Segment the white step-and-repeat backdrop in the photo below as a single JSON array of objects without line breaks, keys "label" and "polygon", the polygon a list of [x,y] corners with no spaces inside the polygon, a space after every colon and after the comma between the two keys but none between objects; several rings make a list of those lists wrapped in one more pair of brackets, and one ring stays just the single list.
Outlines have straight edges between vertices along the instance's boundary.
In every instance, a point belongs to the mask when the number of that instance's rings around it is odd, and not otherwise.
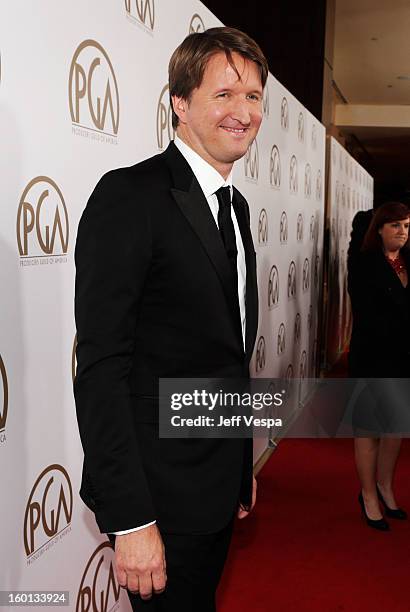
[{"label": "white step-and-repeat backdrop", "polygon": [[347,290],[347,256],[353,219],[357,212],[373,208],[373,177],[331,136],[328,141],[328,180],[327,211],[329,246],[327,289],[327,307],[325,359],[325,367],[330,368],[335,364],[345,349],[350,338],[351,322],[351,313],[350,300]]},{"label": "white step-and-repeat backdrop", "polygon": [[[296,378],[301,379],[300,392],[294,395],[294,406],[287,413],[297,410],[299,401],[309,392],[307,379],[316,376],[319,357],[318,351],[319,309],[322,286],[322,265],[324,204],[325,128],[270,74],[265,94],[265,119],[259,134],[244,161],[244,174],[238,177],[238,185],[252,204],[252,227],[257,255],[260,308],[259,313],[259,330],[252,363],[252,376],[257,377]],[[255,439],[255,457],[259,456],[266,447],[267,439]],[[252,165],[259,170],[252,173]],[[279,432],[271,431],[272,438]]]},{"label": "white step-and-repeat backdrop", "polygon": [[[78,496],[82,459],[72,392],[75,334],[73,311],[74,264],[73,255],[77,225],[89,195],[102,174],[112,168],[129,165],[165,149],[172,135],[167,83],[167,64],[172,51],[188,33],[221,23],[197,0],[93,0],[64,3],[47,0],[27,0],[24,5],[13,1],[0,6],[0,121],[2,170],[0,219],[1,285],[0,354],[0,475],[1,507],[0,590],[63,590],[71,592],[69,609],[84,612],[128,608],[127,598],[120,594],[112,572],[112,554]],[[323,127],[270,75],[264,98],[264,123],[246,158],[237,163],[233,180],[250,202],[253,232],[258,258],[260,301],[260,327],[252,366],[255,376],[312,377],[317,363],[317,326],[321,284],[324,189],[325,136]],[[267,447],[266,439],[255,441],[255,459]]]}]

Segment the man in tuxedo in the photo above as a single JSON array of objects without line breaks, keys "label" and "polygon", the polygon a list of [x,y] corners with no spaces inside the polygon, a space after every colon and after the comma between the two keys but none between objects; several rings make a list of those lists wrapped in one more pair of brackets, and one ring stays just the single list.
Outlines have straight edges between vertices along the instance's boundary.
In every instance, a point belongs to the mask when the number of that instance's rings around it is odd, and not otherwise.
[{"label": "man in tuxedo", "polygon": [[76,277],[77,369],[75,395],[80,433],[85,455],[81,491],[82,500],[94,511],[100,529],[114,540],[118,582],[129,590],[133,610],[215,611],[215,591],[224,565],[235,514],[246,517],[255,502],[256,484],[252,474],[252,441],[243,439],[160,439],[158,433],[158,382],[161,377],[247,377],[256,334],[258,309],[255,255],[249,224],[249,208],[244,198],[232,185],[232,163],[243,157],[256,135],[262,119],[262,94],[268,72],[267,62],[257,44],[245,34],[232,28],[215,28],[188,36],[172,55],[169,67],[169,83],[176,137],[165,152],[136,165],[111,171],[102,177],[91,196],[80,221],[76,249]]}]

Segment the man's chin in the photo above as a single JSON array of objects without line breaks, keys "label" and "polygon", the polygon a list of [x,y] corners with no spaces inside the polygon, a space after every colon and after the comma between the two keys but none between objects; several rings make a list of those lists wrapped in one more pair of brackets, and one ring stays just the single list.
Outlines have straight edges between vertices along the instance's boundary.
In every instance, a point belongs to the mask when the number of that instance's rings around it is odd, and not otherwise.
[{"label": "man's chin", "polygon": [[244,156],[248,150],[250,143],[245,144],[247,145],[238,146],[234,147],[228,154],[229,158],[229,162],[232,163],[244,157]]}]

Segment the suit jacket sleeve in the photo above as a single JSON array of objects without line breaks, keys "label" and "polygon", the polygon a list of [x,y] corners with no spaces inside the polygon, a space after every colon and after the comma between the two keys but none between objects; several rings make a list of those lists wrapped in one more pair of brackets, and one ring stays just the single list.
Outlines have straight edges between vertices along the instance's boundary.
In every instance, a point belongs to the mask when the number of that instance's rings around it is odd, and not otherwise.
[{"label": "suit jacket sleeve", "polygon": [[352,223],[352,228],[350,241],[347,256],[348,282],[348,290],[350,295],[354,290],[353,285],[357,276],[357,269],[360,265],[360,257],[362,244],[368,228],[370,226],[372,211],[359,211],[355,216]]},{"label": "suit jacket sleeve", "polygon": [[104,176],[95,189],[80,220],[75,255],[76,273],[75,311],[77,330],[77,372],[74,385],[78,423],[84,452],[83,489],[87,489],[86,502],[94,510],[101,532],[111,532],[128,529],[157,519],[137,446],[128,378],[135,348],[135,331],[140,297],[151,259],[151,234],[149,220],[143,201],[139,200],[126,170],[116,170]]}]

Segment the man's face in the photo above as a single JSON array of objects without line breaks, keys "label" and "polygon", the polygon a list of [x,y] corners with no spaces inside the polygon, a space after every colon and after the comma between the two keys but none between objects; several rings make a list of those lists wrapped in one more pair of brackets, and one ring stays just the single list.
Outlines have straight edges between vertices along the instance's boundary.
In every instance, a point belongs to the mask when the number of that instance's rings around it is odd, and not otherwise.
[{"label": "man's face", "polygon": [[211,57],[206,67],[201,85],[193,91],[189,102],[181,98],[173,97],[174,109],[179,118],[178,136],[226,178],[231,169],[233,162],[242,157],[257,134],[262,120],[262,87],[259,68],[257,64],[234,52],[232,57],[241,79],[230,65],[224,53],[218,53]]}]

